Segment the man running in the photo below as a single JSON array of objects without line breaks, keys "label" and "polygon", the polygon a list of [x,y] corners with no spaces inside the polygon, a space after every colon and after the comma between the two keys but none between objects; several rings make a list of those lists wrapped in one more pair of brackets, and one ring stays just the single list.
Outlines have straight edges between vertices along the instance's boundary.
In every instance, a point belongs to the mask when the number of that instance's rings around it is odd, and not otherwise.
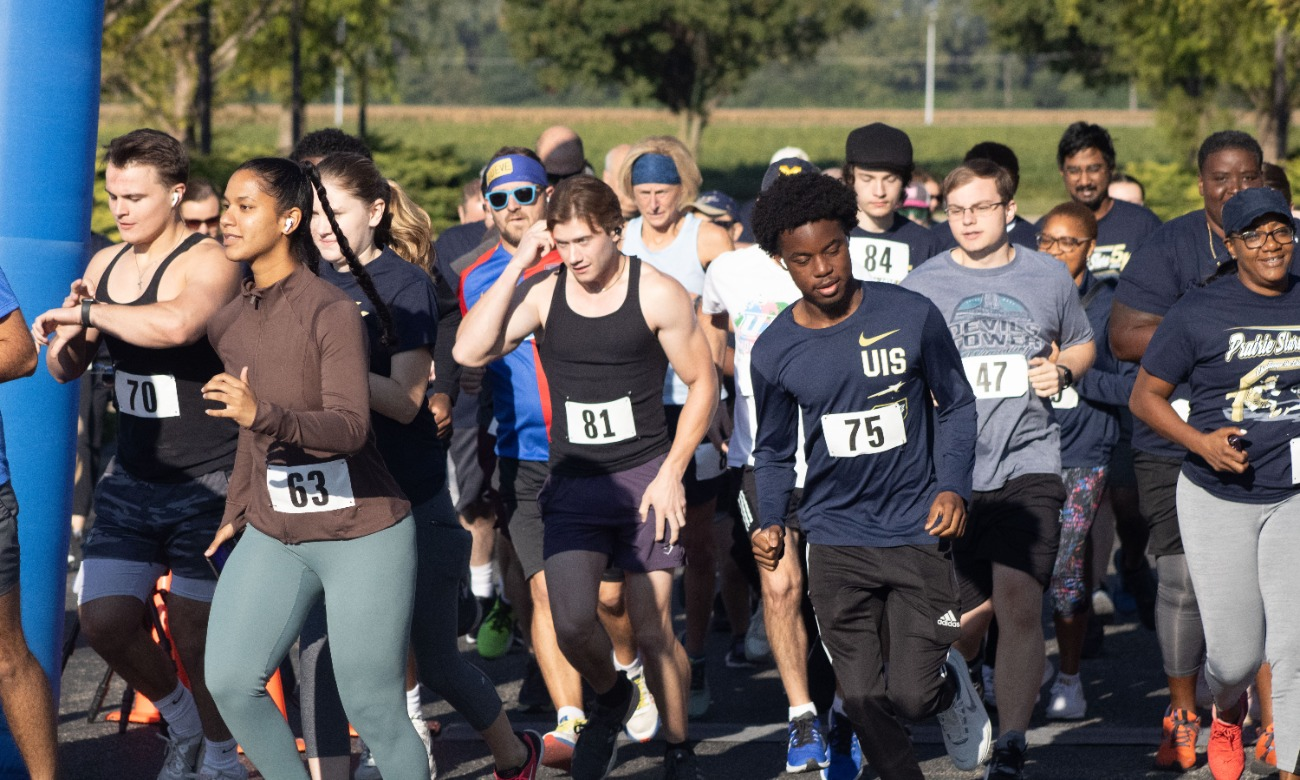
[{"label": "man running", "polygon": [[1116,154],[1110,134],[1104,127],[1080,121],[1067,126],[1059,142],[1057,156],[1058,167],[1069,197],[1092,211],[1097,222],[1098,241],[1088,262],[1088,270],[1093,273],[1119,274],[1141,244],[1161,223],[1159,217],[1145,207],[1114,198],[1108,190],[1115,174]]},{"label": "man running", "polygon": [[[857,224],[850,235],[850,253],[855,277],[864,280],[898,283],[913,269],[943,249],[941,237],[898,213],[904,201],[904,193],[914,171],[912,142],[905,132],[882,123],[874,123],[853,130],[846,139],[843,181],[854,191],[859,212]],[[781,163],[795,164],[787,159]]]},{"label": "man running", "polygon": [[958,247],[930,260],[906,279],[902,286],[929,296],[943,313],[976,396],[979,426],[970,517],[965,535],[954,544],[954,556],[962,593],[962,655],[973,660],[995,612],[1000,629],[997,684],[1000,736],[986,778],[1020,778],[1027,749],[1025,735],[1041,682],[1044,659],[1041,612],[1044,594],[1055,564],[1065,492],[1061,478],[1059,432],[1048,401],[1091,367],[1094,356],[1092,333],[1073,281],[1058,260],[1010,242],[1006,226],[1015,213],[1011,174],[989,160],[974,160],[953,170],[944,181],[946,208]]},{"label": "man running", "polygon": [[951,645],[960,636],[960,609],[949,540],[963,534],[975,452],[976,428],[975,400],[941,314],[925,297],[891,285],[853,280],[848,246],[857,211],[852,194],[834,180],[813,172],[780,178],[757,200],[752,223],[760,246],[787,269],[802,298],[781,312],[755,342],[750,370],[757,410],[754,468],[761,526],[750,533],[759,566],[775,570],[784,554],[786,519],[796,481],[796,449],[805,449],[808,480],[798,508],[800,527],[807,534],[809,591],[844,700],[844,706],[872,768],[885,780],[924,778],[900,718],[915,721],[939,714],[947,747],[958,769],[972,770],[988,757],[992,729],[960,655]]},{"label": "man running", "polygon": [[[597,619],[597,595],[603,571],[612,563],[626,572],[625,599],[651,690],[658,703],[667,744],[664,778],[702,778],[687,736],[686,705],[688,674],[686,654],[672,633],[671,606],[672,571],[683,564],[681,531],[687,515],[682,477],[714,413],[719,388],[708,345],[697,324],[691,298],[677,281],[619,250],[616,243],[624,223],[616,194],[594,177],[578,176],[559,183],[548,206],[547,221],[530,227],[500,277],[467,315],[458,336],[455,355],[463,365],[483,365],[534,336],[547,374],[552,417],[551,474],[539,498],[545,527],[546,571],[559,646],[596,692],[596,703],[575,749],[571,774],[577,780],[603,779],[614,764],[616,737],[638,703],[634,685],[612,665],[610,642]],[[663,378],[670,364],[687,389],[676,433],[669,439],[662,400]],[[517,284],[554,246],[564,261],[558,272],[535,276],[533,284]]]},{"label": "man running", "polygon": [[[49,682],[43,670],[29,649],[22,628],[19,574],[18,505],[11,482],[2,427],[0,427],[0,703],[11,734],[32,780],[54,780],[57,775],[57,761],[55,711]],[[37,363],[37,353],[17,299],[2,270],[0,270],[0,384],[32,375]]]},{"label": "man running", "polygon": [[180,203],[180,214],[186,228],[206,236],[210,236],[220,241],[221,237],[219,224],[221,209],[220,197],[212,183],[205,179],[195,177],[188,182]]},{"label": "man running", "polygon": [[[238,431],[208,414],[199,388],[224,367],[205,336],[208,319],[239,292],[240,271],[216,243],[186,228],[177,211],[188,176],[188,156],[178,141],[156,130],[136,130],[109,142],[106,181],[110,206],[124,242],[96,254],[62,306],[38,316],[32,331],[48,347],[46,366],[57,382],[73,381],[86,370],[103,338],[113,360],[119,422],[118,451],[98,484],[95,506],[97,519],[85,542],[80,615],[82,629],[94,650],[128,683],[152,702],[168,724],[168,745],[160,780],[185,780],[197,772],[203,780],[246,778],[234,744],[204,684],[204,650],[209,610],[217,579],[203,554],[221,522]],[[167,603],[170,634],[192,687],[180,684],[174,664],[149,634],[149,605],[157,579],[170,570],[172,577]]]}]

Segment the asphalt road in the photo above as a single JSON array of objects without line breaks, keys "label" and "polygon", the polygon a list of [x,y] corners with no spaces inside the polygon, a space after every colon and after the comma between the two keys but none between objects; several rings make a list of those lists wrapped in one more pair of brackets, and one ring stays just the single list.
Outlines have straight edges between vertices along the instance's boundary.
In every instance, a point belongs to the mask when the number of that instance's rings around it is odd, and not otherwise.
[{"label": "asphalt road", "polygon": [[[1029,738],[1031,747],[1026,776],[1040,780],[1079,780],[1099,778],[1171,778],[1177,776],[1150,768],[1166,698],[1154,633],[1144,630],[1131,615],[1118,614],[1107,628],[1103,655],[1084,662],[1083,673],[1089,701],[1088,719],[1067,724],[1046,722],[1039,707]],[[710,682],[714,703],[706,717],[692,723],[692,738],[700,740],[697,750],[707,779],[727,780],[775,778],[784,775],[785,704],[775,669],[769,664],[754,670],[731,670],[722,663],[727,638],[721,634],[710,635]],[[74,780],[113,780],[156,777],[163,747],[153,726],[131,726],[123,735],[100,715],[88,724],[86,714],[107,665],[81,641],[63,674],[59,734],[64,777]],[[486,748],[464,722],[441,701],[428,701],[425,714],[442,722],[442,735],[434,744],[440,780],[455,780],[493,776]],[[937,725],[932,721],[915,727],[917,749],[927,778],[962,780],[981,777],[981,772],[958,772],[944,753]],[[661,778],[662,743],[636,744],[624,742],[619,746],[619,763],[610,778]],[[483,661],[474,650],[465,650],[495,680],[508,709],[514,709],[524,658],[519,652],[494,661]],[[512,714],[516,726],[548,730],[554,724],[551,716]],[[1203,753],[1208,727],[1201,731],[1201,766],[1184,777],[1208,780]],[[107,698],[110,708],[121,699],[121,682],[115,679]],[[561,777],[565,774],[544,768],[541,777]],[[1048,638],[1049,660],[1055,661],[1054,643]],[[1248,771],[1245,778],[1265,777]]]}]

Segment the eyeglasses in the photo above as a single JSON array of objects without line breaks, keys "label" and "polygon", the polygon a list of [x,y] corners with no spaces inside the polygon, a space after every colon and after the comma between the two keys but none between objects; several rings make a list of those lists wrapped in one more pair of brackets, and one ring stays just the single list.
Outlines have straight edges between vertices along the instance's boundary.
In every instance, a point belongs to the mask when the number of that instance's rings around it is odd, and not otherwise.
[{"label": "eyeglasses", "polygon": [[1237,235],[1249,249],[1257,249],[1263,247],[1268,237],[1272,237],[1279,245],[1289,245],[1295,242],[1295,229],[1291,226],[1284,225],[1271,231],[1243,231]]},{"label": "eyeglasses", "polygon": [[1072,250],[1087,242],[1090,239],[1082,239],[1069,236],[1053,236],[1039,232],[1036,237],[1039,248],[1048,249],[1058,244],[1065,250]]},{"label": "eyeglasses", "polygon": [[987,202],[973,205],[969,207],[962,207],[949,205],[943,209],[950,219],[960,219],[965,213],[969,212],[976,216],[981,216],[989,213],[995,209],[1007,205],[1006,202]]},{"label": "eyeglasses", "polygon": [[536,185],[525,185],[514,189],[489,192],[486,197],[489,204],[493,210],[498,211],[505,209],[512,195],[517,203],[522,206],[529,206],[536,202],[542,189]]},{"label": "eyeglasses", "polygon": [[206,226],[211,229],[219,227],[220,215],[204,219],[195,219],[187,218],[182,220],[188,229],[198,231],[201,227]]}]

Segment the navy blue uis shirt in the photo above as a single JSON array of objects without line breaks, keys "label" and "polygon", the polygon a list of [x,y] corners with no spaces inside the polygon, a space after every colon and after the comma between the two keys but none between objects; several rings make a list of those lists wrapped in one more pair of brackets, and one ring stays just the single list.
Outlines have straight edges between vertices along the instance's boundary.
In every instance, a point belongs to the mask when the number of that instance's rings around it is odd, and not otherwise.
[{"label": "navy blue uis shirt", "polygon": [[1214,471],[1196,454],[1188,452],[1181,472],[1194,483],[1223,500],[1250,503],[1270,503],[1286,499],[1300,490],[1292,479],[1292,440],[1300,437],[1300,285],[1296,276],[1289,277],[1290,289],[1281,296],[1264,296],[1248,290],[1234,274],[1187,292],[1168,312],[1152,338],[1141,365],[1151,375],[1172,384],[1187,383],[1190,394],[1190,425],[1203,433],[1234,425],[1246,430],[1244,442],[1250,465],[1243,475]]},{"label": "navy blue uis shirt", "polygon": [[878,547],[935,544],[938,540],[923,530],[936,493],[950,490],[970,500],[977,425],[975,398],[965,376],[962,361],[939,310],[924,296],[884,283],[864,282],[862,304],[843,321],[825,329],[807,329],[794,322],[794,305],[780,313],[754,344],[751,371],[758,416],[754,457],[761,527],[782,525],[795,482],[795,449],[799,443],[799,414],[806,434],[807,474],[799,511],[801,527],[812,544]]},{"label": "navy blue uis shirt", "polygon": [[[1135,310],[1163,317],[1185,292],[1215,272],[1219,264],[1231,259],[1222,239],[1210,229],[1204,210],[1197,210],[1164,223],[1142,243],[1121,274],[1115,297],[1116,301]],[[1171,458],[1180,458],[1185,454],[1182,448],[1162,438],[1140,420],[1134,419],[1133,449],[1150,454]],[[1186,398],[1186,388],[1178,387],[1173,395],[1176,400]]]},{"label": "navy blue uis shirt", "polygon": [[1108,327],[1114,294],[1115,279],[1100,279],[1085,271],[1084,283],[1079,287],[1080,296],[1087,301],[1085,311],[1094,335],[1096,357],[1092,366],[1075,385],[1052,398],[1053,411],[1060,427],[1062,468],[1089,468],[1106,465],[1120,436],[1120,411],[1127,408],[1137,373],[1137,364],[1120,361],[1111,352],[1108,341]]}]

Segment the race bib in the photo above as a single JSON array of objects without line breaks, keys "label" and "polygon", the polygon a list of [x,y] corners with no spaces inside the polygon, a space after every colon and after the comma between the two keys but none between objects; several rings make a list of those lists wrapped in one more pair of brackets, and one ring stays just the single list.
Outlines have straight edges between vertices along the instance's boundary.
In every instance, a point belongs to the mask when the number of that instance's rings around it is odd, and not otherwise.
[{"label": "race bib", "polygon": [[1073,409],[1077,407],[1079,403],[1079,395],[1073,387],[1067,387],[1050,398],[1052,406],[1057,409]]},{"label": "race bib", "polygon": [[588,404],[565,401],[569,443],[591,445],[615,443],[637,437],[637,433],[631,398],[625,397],[610,402]]},{"label": "race bib", "polygon": [[849,239],[849,251],[854,277],[861,280],[884,282],[897,284],[905,278],[911,267],[909,245],[897,241],[859,236],[854,236]]},{"label": "race bib", "polygon": [[1186,399],[1175,399],[1170,401],[1171,406],[1178,415],[1182,421],[1187,422],[1190,414],[1190,402]]},{"label": "race bib", "polygon": [[963,358],[964,371],[977,399],[1016,398],[1024,395],[1029,391],[1028,368],[1025,356],[1017,354],[982,356]]},{"label": "race bib", "polygon": [[907,442],[901,404],[892,404],[867,411],[823,415],[821,419],[824,436],[829,454],[833,457],[854,457],[891,450]]},{"label": "race bib", "polygon": [[172,418],[180,416],[176,379],[169,375],[159,375],[141,376],[117,370],[114,376],[116,402],[120,412],[137,417],[146,418]]},{"label": "race bib", "polygon": [[306,513],[330,511],[352,507],[355,503],[346,459],[340,459],[321,463],[293,466],[267,464],[267,488],[274,510],[285,513]]}]

